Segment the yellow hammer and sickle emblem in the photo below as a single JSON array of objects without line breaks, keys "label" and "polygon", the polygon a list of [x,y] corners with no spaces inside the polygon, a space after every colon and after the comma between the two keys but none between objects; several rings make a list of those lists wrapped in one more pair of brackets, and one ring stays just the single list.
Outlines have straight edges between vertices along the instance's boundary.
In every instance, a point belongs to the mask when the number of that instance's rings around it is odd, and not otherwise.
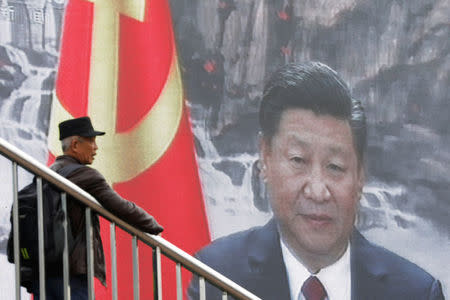
[{"label": "yellow hammer and sickle emblem", "polygon": [[[92,40],[88,112],[96,129],[106,131],[106,135],[97,139],[100,151],[94,163],[94,167],[104,174],[107,180],[114,183],[128,181],[147,169],[163,155],[173,140],[178,129],[181,118],[183,106],[182,87],[180,74],[175,54],[172,63],[168,78],[158,99],[146,117],[131,131],[123,133],[115,133],[116,122],[119,50],[119,14],[123,14],[143,22],[145,15],[146,0],[86,0],[94,3],[94,14]],[[58,123],[74,117],[61,105],[54,92],[48,140],[50,149],[55,155],[61,154],[61,145],[58,139]]]}]

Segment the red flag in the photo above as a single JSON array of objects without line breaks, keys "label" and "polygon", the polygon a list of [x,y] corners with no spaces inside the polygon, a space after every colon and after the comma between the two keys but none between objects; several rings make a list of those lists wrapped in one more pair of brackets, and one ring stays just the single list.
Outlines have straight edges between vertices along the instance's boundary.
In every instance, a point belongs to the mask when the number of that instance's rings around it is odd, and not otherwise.
[{"label": "red flag", "polygon": [[[200,185],[188,112],[185,106],[171,20],[170,9],[166,0],[70,0],[67,5],[64,26],[58,74],[56,84],[56,98],[53,102],[49,138],[49,149],[57,155],[59,149],[57,124],[64,119],[89,115],[96,128],[106,131],[106,135],[97,139],[99,146],[98,155],[93,165],[112,183],[115,190],[125,198],[136,203],[155,216],[165,229],[163,237],[187,252],[192,253],[209,242],[210,238]],[[119,299],[131,299],[133,291],[131,238],[118,229],[118,267]],[[139,247],[141,298],[152,299],[152,257],[150,248],[143,245]],[[167,299],[176,299],[175,265],[163,262],[163,296]],[[109,223],[102,222],[102,238],[106,253],[108,287],[111,287],[109,233]],[[96,299],[110,298],[111,289],[106,290],[96,283]],[[187,287],[189,276],[184,276],[183,287]]]}]

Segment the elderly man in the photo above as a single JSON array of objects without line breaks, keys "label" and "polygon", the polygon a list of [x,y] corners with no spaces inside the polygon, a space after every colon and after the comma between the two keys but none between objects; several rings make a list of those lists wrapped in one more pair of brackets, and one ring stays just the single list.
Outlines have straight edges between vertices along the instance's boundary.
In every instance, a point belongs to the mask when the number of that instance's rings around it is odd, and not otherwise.
[{"label": "elderly man", "polygon": [[[253,293],[265,300],[308,300],[393,299],[443,299],[440,283],[429,274],[414,264],[390,252],[367,241],[354,227],[358,204],[360,200],[364,183],[364,159],[366,144],[366,125],[364,112],[359,101],[353,99],[347,86],[334,70],[323,64],[314,62],[303,64],[290,64],[277,71],[266,84],[260,110],[261,141],[260,148],[263,178],[267,185],[274,217],[266,226],[254,228],[216,240],[197,254],[199,259]],[[194,278],[189,289],[191,299],[199,299],[198,279]],[[221,299],[221,292],[207,284],[207,299]]]},{"label": "elderly man", "polygon": [[[75,170],[66,177],[94,197],[103,206],[117,216],[143,231],[152,234],[158,234],[164,230],[152,216],[135,204],[123,198],[115,192],[97,170],[87,166],[93,162],[97,151],[96,137],[106,133],[94,130],[89,117],[80,118],[67,120],[59,124],[60,138],[64,155],[57,157],[55,162],[50,168],[57,172],[70,165]],[[85,228],[84,207],[77,201],[73,199],[68,201],[68,213],[72,232],[75,239],[75,245],[70,255],[69,261],[71,278],[71,300],[88,299],[87,280],[86,249]],[[95,276],[105,285],[106,281],[104,253],[100,233],[99,217],[95,214],[93,218],[94,272]],[[63,300],[62,266],[47,266],[46,293],[47,299]],[[39,282],[35,279],[32,289],[35,299],[39,299]]]}]

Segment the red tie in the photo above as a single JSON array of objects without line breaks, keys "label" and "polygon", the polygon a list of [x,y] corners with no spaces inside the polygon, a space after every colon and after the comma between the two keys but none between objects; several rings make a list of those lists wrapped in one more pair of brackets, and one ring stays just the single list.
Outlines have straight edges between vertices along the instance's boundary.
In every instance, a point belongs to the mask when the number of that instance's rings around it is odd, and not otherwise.
[{"label": "red tie", "polygon": [[325,300],[327,296],[327,294],[324,288],[324,287],[318,278],[314,276],[310,276],[304,283],[301,290],[306,300]]}]

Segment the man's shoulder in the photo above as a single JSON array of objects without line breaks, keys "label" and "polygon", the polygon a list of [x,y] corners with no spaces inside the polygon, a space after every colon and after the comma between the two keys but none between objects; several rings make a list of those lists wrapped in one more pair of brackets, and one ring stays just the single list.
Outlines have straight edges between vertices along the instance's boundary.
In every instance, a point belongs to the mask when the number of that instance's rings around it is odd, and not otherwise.
[{"label": "man's shoulder", "polygon": [[[272,246],[274,243],[273,227],[270,222],[263,226],[258,226],[223,237],[217,239],[196,253],[196,258],[228,278],[247,289],[255,293],[265,289],[258,285],[264,277],[259,275],[268,263],[270,266],[271,255],[274,251]],[[208,288],[208,298],[215,299],[219,299],[222,295],[216,294],[216,290]],[[196,290],[197,282],[190,285],[192,295],[199,295]],[[277,270],[273,269],[273,276],[278,276]],[[196,296],[191,299],[198,299]]]},{"label": "man's shoulder", "polygon": [[200,256],[205,259],[209,258],[212,259],[217,255],[223,258],[224,254],[232,257],[234,253],[239,252],[245,251],[249,244],[249,240],[251,240],[251,237],[261,230],[262,226],[257,226],[249,229],[218,238],[213,241],[208,245],[201,249],[196,255]]},{"label": "man's shoulder", "polygon": [[352,270],[358,270],[358,274],[362,270],[372,276],[383,279],[386,284],[392,287],[396,286],[401,287],[407,286],[411,287],[411,290],[415,289],[419,290],[422,289],[426,290],[431,286],[436,283],[436,279],[426,271],[415,263],[383,247],[370,242],[361,235],[356,238],[356,246],[351,248],[354,253],[354,255],[351,262],[357,265]]},{"label": "man's shoulder", "polygon": [[196,255],[200,260],[214,268],[214,267],[229,266],[231,262],[237,263],[248,256],[252,248],[262,246],[266,242],[268,235],[270,235],[270,229],[271,225],[269,223],[264,226],[256,226],[249,229],[228,235],[215,240],[200,250]]},{"label": "man's shoulder", "polygon": [[73,171],[67,178],[72,181],[75,182],[81,181],[85,179],[94,180],[98,179],[100,180],[104,178],[102,174],[96,169],[86,165],[82,164],[75,159],[67,155],[63,155],[57,157],[54,163],[52,164],[51,169],[57,171],[61,169],[70,165],[79,165],[80,167]]}]

